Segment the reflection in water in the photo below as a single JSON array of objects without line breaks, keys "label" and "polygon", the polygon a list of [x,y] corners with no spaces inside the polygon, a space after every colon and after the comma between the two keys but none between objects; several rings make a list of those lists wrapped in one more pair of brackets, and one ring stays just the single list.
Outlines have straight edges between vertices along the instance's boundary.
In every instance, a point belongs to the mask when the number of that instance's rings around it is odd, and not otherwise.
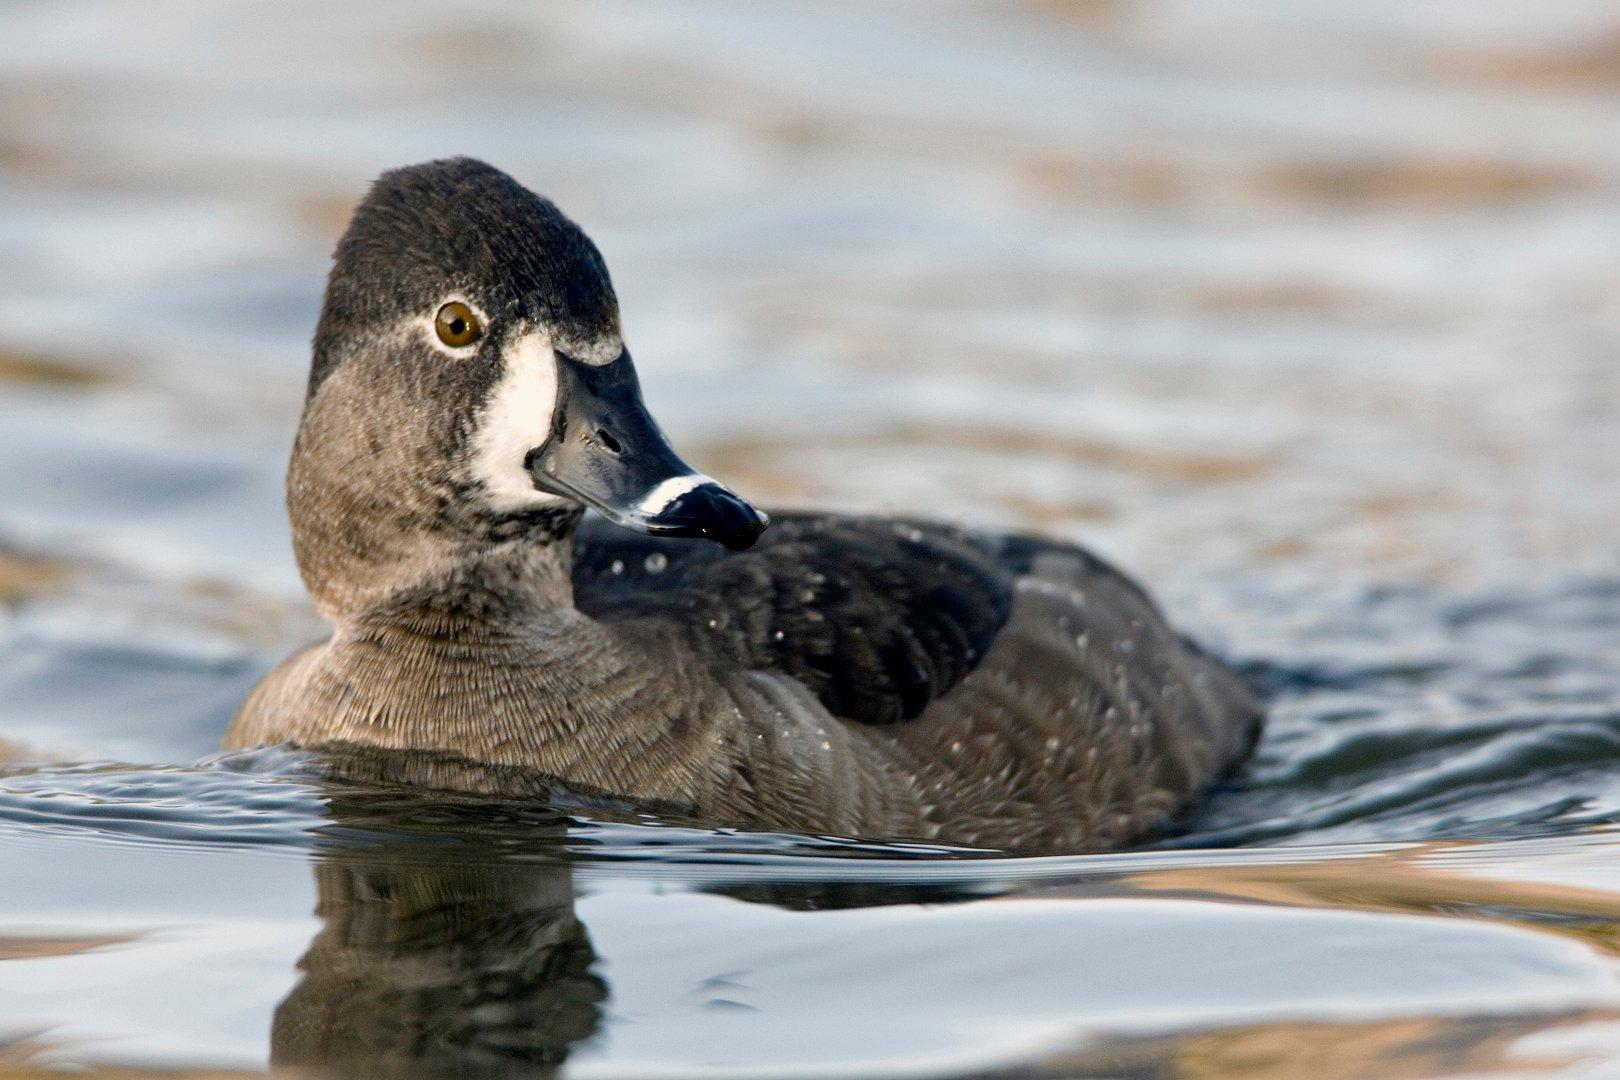
[{"label": "reflection in water", "polygon": [[[574,911],[574,891],[569,866],[507,864],[459,845],[449,858],[401,860],[343,846],[319,854],[315,870],[322,928],[299,961],[300,981],[275,1012],[270,1051],[273,1065],[309,1067],[339,1075],[552,1075],[573,1044],[595,1032],[607,987],[591,969],[597,955]],[[341,827],[355,797],[339,795],[332,799],[333,820]]]},{"label": "reflection in water", "polygon": [[[354,781],[411,765],[395,754],[321,758],[322,772],[343,777],[322,784],[329,817],[314,856],[320,929],[298,962],[299,982],[276,1009],[270,1041],[272,1064],[338,1075],[552,1075],[575,1044],[597,1033],[610,988],[593,966],[599,957],[575,909],[575,865],[593,845],[584,837],[601,824],[570,817],[547,803],[515,801],[508,791],[490,800],[411,787],[358,785]],[[825,869],[826,879],[714,882],[704,891],[796,912],[957,901],[985,897],[998,889],[965,873],[963,880],[862,880],[858,869],[844,876]],[[850,844],[829,848],[855,855],[862,846]],[[906,855],[904,845],[886,849],[891,859]],[[777,846],[788,851],[794,842],[784,836]]]}]

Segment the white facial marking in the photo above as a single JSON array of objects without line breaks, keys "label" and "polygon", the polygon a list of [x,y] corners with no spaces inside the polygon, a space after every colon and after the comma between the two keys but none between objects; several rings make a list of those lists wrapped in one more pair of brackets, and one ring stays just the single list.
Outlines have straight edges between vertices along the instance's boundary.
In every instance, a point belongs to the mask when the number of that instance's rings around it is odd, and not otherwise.
[{"label": "white facial marking", "polygon": [[710,477],[702,474],[692,473],[664,480],[650,490],[637,502],[636,509],[638,514],[648,517],[654,517],[665,511],[677,498],[706,483],[715,483]]},{"label": "white facial marking", "polygon": [[503,351],[503,373],[479,415],[472,445],[471,471],[484,486],[496,510],[515,511],[564,502],[560,497],[537,490],[523,463],[529,451],[544,444],[550,434],[557,397],[557,364],[548,335],[536,329],[509,341]]},{"label": "white facial marking", "polygon": [[555,349],[574,361],[593,366],[601,366],[616,361],[624,351],[624,344],[617,334],[610,334],[604,337],[590,340],[576,339],[559,340],[554,343]]}]

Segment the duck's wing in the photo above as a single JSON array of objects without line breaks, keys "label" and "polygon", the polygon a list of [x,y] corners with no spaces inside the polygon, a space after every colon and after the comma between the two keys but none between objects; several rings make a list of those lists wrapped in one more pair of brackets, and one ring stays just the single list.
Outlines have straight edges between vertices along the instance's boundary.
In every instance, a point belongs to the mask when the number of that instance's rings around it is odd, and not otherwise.
[{"label": "duck's wing", "polygon": [[658,619],[676,622],[696,645],[746,667],[785,673],[809,687],[833,715],[866,724],[890,724],[914,718],[968,674],[987,651],[1011,612],[1017,574],[1009,563],[965,531],[928,523],[810,514],[774,514],[772,527],[751,550],[735,554],[701,541],[660,539],[631,533],[590,517],[575,535],[574,598],[581,611],[607,622]]},{"label": "duck's wing", "polygon": [[665,641],[671,628],[694,649],[751,670],[779,673],[804,683],[833,716],[882,728],[914,770],[927,805],[948,808],[954,836],[1047,849],[1109,848],[1143,836],[1195,793],[1242,763],[1258,736],[1263,707],[1241,677],[1174,630],[1150,598],[1126,576],[1077,546],[1023,536],[964,531],[927,523],[811,515],[773,515],[774,523],[755,548],[738,555],[698,541],[658,541],[594,523],[579,533],[574,578],[578,606],[609,624],[657,620]]}]

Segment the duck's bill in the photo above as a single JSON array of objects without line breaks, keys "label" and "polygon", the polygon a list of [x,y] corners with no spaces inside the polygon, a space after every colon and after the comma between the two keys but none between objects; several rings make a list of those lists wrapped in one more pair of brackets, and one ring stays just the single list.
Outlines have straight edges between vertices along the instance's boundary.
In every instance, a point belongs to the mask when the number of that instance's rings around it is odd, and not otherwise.
[{"label": "duck's bill", "polygon": [[635,372],[627,353],[609,364],[591,365],[558,355],[558,398],[551,435],[545,446],[530,454],[527,468],[537,488],[591,506],[619,525],[649,534],[709,539],[737,551],[751,546],[768,525],[767,517],[721,484],[691,469],[674,451],[644,406]]}]

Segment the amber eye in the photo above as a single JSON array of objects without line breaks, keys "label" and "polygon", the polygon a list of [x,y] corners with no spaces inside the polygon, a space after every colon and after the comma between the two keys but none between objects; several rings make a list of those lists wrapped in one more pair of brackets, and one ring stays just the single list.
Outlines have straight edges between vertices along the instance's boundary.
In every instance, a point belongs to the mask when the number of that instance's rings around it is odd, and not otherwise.
[{"label": "amber eye", "polygon": [[441,306],[435,318],[435,329],[440,340],[447,346],[459,348],[475,343],[482,336],[482,327],[473,311],[465,303],[454,301]]}]

